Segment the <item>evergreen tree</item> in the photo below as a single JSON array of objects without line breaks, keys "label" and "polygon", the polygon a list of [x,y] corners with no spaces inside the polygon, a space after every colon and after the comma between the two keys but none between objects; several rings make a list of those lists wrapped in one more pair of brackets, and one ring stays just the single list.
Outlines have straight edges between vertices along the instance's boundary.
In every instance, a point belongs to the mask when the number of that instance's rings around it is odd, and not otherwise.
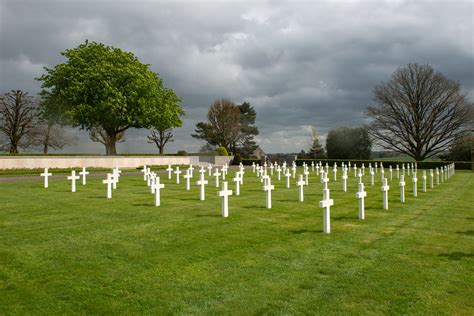
[{"label": "evergreen tree", "polygon": [[311,158],[325,158],[326,154],[324,149],[320,143],[319,140],[315,127],[311,127],[311,147],[309,151],[308,152],[308,156]]}]

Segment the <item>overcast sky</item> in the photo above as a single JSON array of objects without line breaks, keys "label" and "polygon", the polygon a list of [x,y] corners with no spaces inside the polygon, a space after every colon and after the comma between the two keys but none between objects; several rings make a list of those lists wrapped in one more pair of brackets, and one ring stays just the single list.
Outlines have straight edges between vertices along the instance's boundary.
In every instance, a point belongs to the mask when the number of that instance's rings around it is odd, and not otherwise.
[{"label": "overcast sky", "polygon": [[[323,141],[330,128],[341,126],[360,126],[366,122],[365,108],[372,103],[373,86],[389,79],[394,70],[409,63],[428,63],[451,79],[459,81],[470,99],[474,101],[474,36],[473,1],[314,1],[250,1],[246,2],[214,1],[154,1],[0,0],[0,93],[19,88],[36,94],[41,86],[33,79],[42,73],[43,66],[51,66],[64,61],[58,52],[77,46],[86,40],[102,42],[134,53],[162,77],[166,86],[176,90],[187,113],[183,121],[183,127],[175,130],[175,141],[166,148],[167,153],[183,149],[189,152],[196,152],[202,144],[190,137],[197,122],[205,120],[208,108],[215,99],[225,97],[237,103],[248,101],[257,110],[258,142],[265,152],[295,152],[309,148],[310,126],[315,126]],[[157,149],[146,143],[147,130],[128,130],[126,136],[127,141],[118,147],[119,152],[153,152]],[[104,153],[103,145],[89,141],[86,132],[77,132],[81,137],[79,145],[64,149],[69,152],[83,152]]]}]

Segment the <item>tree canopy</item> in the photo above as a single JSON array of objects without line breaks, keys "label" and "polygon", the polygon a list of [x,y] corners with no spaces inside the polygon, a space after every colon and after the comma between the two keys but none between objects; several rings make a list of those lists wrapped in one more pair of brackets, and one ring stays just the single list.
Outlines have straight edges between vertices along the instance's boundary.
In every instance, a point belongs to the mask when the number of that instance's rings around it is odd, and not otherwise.
[{"label": "tree canopy", "polygon": [[181,126],[180,116],[185,113],[179,104],[180,99],[173,90],[164,87],[162,81],[158,75],[150,70],[149,65],[143,64],[132,53],[100,43],[87,41],[75,48],[69,49],[61,53],[67,60],[63,63],[59,64],[52,68],[45,67],[45,74],[38,78],[42,83],[42,90],[41,94],[46,101],[45,113],[60,118],[63,123],[89,130],[104,130],[106,154],[116,154],[116,148],[117,136],[130,128],[173,127]]},{"label": "tree canopy", "polygon": [[454,139],[462,137],[467,131],[467,126],[472,118],[472,111],[473,105],[460,90],[460,84],[448,79],[441,73],[436,71],[429,65],[410,64],[394,72],[390,81],[376,86],[374,92],[374,97],[376,105],[368,108],[368,116],[373,119],[369,127],[369,132],[378,144],[385,148],[409,155],[418,161],[434,156],[444,151]]},{"label": "tree canopy", "polygon": [[369,159],[371,154],[371,147],[372,145],[366,129],[361,127],[357,128],[339,127],[340,128],[331,129],[328,134],[326,141],[326,149],[328,158],[333,159]]},{"label": "tree canopy", "polygon": [[233,153],[239,153],[245,156],[250,156],[257,147],[253,137],[258,134],[258,128],[254,125],[256,117],[256,112],[248,102],[238,105],[227,99],[221,99],[215,101],[211,106],[208,113],[208,122],[197,122],[195,132],[192,137],[206,141],[211,147],[220,146],[224,147]]}]

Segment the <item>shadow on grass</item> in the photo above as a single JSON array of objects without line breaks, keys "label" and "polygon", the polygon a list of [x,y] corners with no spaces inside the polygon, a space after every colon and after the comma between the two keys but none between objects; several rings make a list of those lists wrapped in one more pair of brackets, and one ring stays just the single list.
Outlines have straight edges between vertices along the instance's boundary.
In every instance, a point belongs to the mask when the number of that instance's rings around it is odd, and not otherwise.
[{"label": "shadow on grass", "polygon": [[301,229],[299,230],[289,230],[288,232],[292,234],[296,234],[313,233],[323,233],[323,230],[313,230]]},{"label": "shadow on grass", "polygon": [[331,219],[333,220],[357,220],[359,219],[358,216],[339,216],[341,217],[335,217]]},{"label": "shadow on grass", "polygon": [[440,254],[437,256],[449,258],[449,260],[458,261],[464,258],[470,258],[474,257],[474,254],[462,252],[450,252],[452,253]]},{"label": "shadow on grass", "polygon": [[461,231],[455,232],[458,234],[463,234],[471,236],[474,236],[474,230],[469,230],[465,231]]},{"label": "shadow on grass", "polygon": [[222,215],[214,214],[199,214],[195,215],[195,217],[222,217]]}]

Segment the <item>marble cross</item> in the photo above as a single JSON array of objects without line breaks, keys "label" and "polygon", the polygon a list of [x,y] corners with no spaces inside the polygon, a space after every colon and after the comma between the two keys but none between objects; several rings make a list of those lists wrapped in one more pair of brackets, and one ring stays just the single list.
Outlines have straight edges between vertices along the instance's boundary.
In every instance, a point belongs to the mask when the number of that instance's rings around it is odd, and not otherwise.
[{"label": "marble cross", "polygon": [[319,175],[319,171],[320,167],[319,164],[316,164],[316,175]]},{"label": "marble cross", "polygon": [[111,173],[107,173],[107,179],[102,181],[103,184],[107,184],[107,199],[111,199],[112,197],[112,185],[114,181]]},{"label": "marble cross", "polygon": [[299,181],[297,181],[296,185],[299,186],[299,202],[303,202],[304,200],[304,191],[305,181],[303,181],[303,175],[299,175]]},{"label": "marble cross", "polygon": [[396,178],[399,179],[400,173],[399,165],[397,163],[396,168]]},{"label": "marble cross", "polygon": [[392,165],[390,165],[389,168],[389,180],[392,181],[393,170],[392,169]]},{"label": "marble cross", "polygon": [[323,189],[328,189],[328,185],[329,179],[326,172],[322,173],[321,174],[321,183],[323,183]]},{"label": "marble cross", "polygon": [[186,170],[186,174],[182,177],[186,179],[186,190],[189,191],[190,189],[190,180],[192,177],[191,171],[192,170],[188,169]]},{"label": "marble cross", "polygon": [[190,170],[191,177],[193,177],[193,172],[195,168],[194,168],[192,164],[190,164],[188,169]]},{"label": "marble cross", "polygon": [[209,163],[207,168],[208,170],[208,174],[210,178],[212,176],[212,172],[213,168],[212,164]]},{"label": "marble cross", "polygon": [[141,170],[142,174],[143,172],[143,180],[146,181],[147,179],[147,167],[145,164]]},{"label": "marble cross", "polygon": [[357,173],[358,169],[355,163],[353,167],[354,173],[354,177],[357,177]]},{"label": "marble cross", "polygon": [[286,187],[287,189],[290,188],[290,176],[291,178],[290,170],[288,169],[286,169],[285,178],[286,176]]},{"label": "marble cross", "polygon": [[434,177],[433,173],[433,169],[430,169],[430,188],[433,189],[434,187],[434,181],[432,180],[434,180],[433,176]]},{"label": "marble cross", "polygon": [[240,171],[235,173],[235,177],[231,180],[236,183],[236,187],[235,194],[236,196],[240,196],[240,186],[242,178],[241,177],[241,173]]},{"label": "marble cross", "polygon": [[309,172],[307,168],[306,168],[303,173],[305,178],[305,184],[306,186],[309,185],[309,179],[308,181]]},{"label": "marble cross", "polygon": [[413,196],[416,197],[417,197],[417,180],[418,182],[417,176],[415,172],[412,172],[412,177],[413,175],[412,179],[413,187]]},{"label": "marble cross", "polygon": [[67,179],[72,181],[71,186],[71,192],[76,192],[76,180],[77,180],[81,177],[77,176],[76,175],[75,169],[71,171],[71,176],[68,176]]},{"label": "marble cross", "polygon": [[374,174],[375,174],[373,169],[371,168],[370,172],[371,178],[371,186],[374,186]]},{"label": "marble cross", "polygon": [[359,199],[359,218],[360,220],[364,220],[365,218],[365,197],[367,196],[367,192],[365,191],[364,190],[364,184],[361,182],[359,182],[358,185],[358,191],[356,194],[356,198]]},{"label": "marble cross", "polygon": [[273,172],[274,168],[275,168],[273,164],[270,164],[270,168],[269,166],[270,170],[270,175],[273,176]]},{"label": "marble cross", "polygon": [[405,203],[405,181],[403,173],[400,177],[399,188],[400,186],[400,201],[403,203]]},{"label": "marble cross", "polygon": [[387,179],[385,178],[383,178],[382,181],[383,185],[382,185],[381,189],[383,193],[383,209],[388,210],[388,195],[389,187],[387,183]]},{"label": "marble cross", "polygon": [[266,207],[267,209],[271,209],[272,207],[272,200],[271,191],[275,189],[274,185],[271,185],[271,177],[268,177],[266,181],[266,183],[263,189],[266,193]]},{"label": "marble cross", "polygon": [[311,162],[311,167],[313,173],[315,170],[315,166],[314,161]]},{"label": "marble cross", "polygon": [[296,175],[296,168],[297,168],[295,163],[292,167],[292,178],[295,179]]},{"label": "marble cross", "polygon": [[176,184],[179,184],[180,182],[180,174],[182,173],[179,168],[179,165],[174,172],[176,176]]},{"label": "marble cross", "polygon": [[221,173],[220,173],[218,168],[216,168],[213,175],[215,178],[215,185],[217,189],[219,186],[219,181]]},{"label": "marble cross", "polygon": [[281,172],[282,170],[280,166],[278,166],[276,170],[277,172],[277,180],[280,181],[281,179]]},{"label": "marble cross", "polygon": [[426,192],[427,190],[427,179],[426,172],[427,171],[423,170],[422,177],[422,188],[423,192]]},{"label": "marble cross", "polygon": [[348,191],[347,190],[347,181],[348,177],[347,173],[347,169],[344,169],[343,172],[343,174],[341,178],[342,179],[343,191],[344,192]]},{"label": "marble cross", "polygon": [[161,189],[165,188],[165,185],[161,183],[160,182],[160,177],[155,177],[154,181],[153,182],[155,198],[155,206],[160,206],[161,202]]},{"label": "marble cross", "polygon": [[254,174],[256,170],[256,166],[254,161],[252,164],[252,170]]},{"label": "marble cross", "polygon": [[168,178],[170,181],[172,177],[172,173],[174,169],[172,168],[170,164],[169,164],[167,169],[166,169],[168,172]]},{"label": "marble cross", "polygon": [[208,183],[208,180],[205,180],[204,175],[204,173],[201,173],[200,175],[200,179],[201,180],[197,181],[197,185],[200,186],[200,200],[203,201],[205,200],[205,185],[209,184]]},{"label": "marble cross", "polygon": [[440,167],[440,182],[443,183],[444,181],[444,172],[443,167]]},{"label": "marble cross", "polygon": [[439,185],[440,181],[439,183],[439,170],[437,166],[436,169],[436,185]]},{"label": "marble cross", "polygon": [[49,176],[53,176],[51,175],[53,174],[48,172],[48,168],[45,168],[43,173],[40,174],[40,176],[44,177],[44,188],[48,188],[49,184],[48,179]]},{"label": "marble cross", "polygon": [[335,163],[333,171],[334,181],[337,181],[337,166]]},{"label": "marble cross", "polygon": [[81,172],[78,173],[82,176],[82,185],[86,185],[86,177],[89,173],[88,170],[87,172],[85,167],[83,167]]},{"label": "marble cross", "polygon": [[324,233],[329,234],[330,232],[330,207],[335,204],[334,203],[334,199],[330,199],[330,190],[326,188],[327,189],[323,189],[323,199],[319,202],[319,206],[324,209],[323,210],[323,229]]},{"label": "marble cross", "polygon": [[227,181],[223,181],[222,186],[222,191],[219,191],[218,194],[219,197],[222,197],[221,212],[223,217],[226,218],[228,217],[228,211],[229,213],[228,204],[228,199],[232,194],[232,190],[228,190],[228,185]]}]

